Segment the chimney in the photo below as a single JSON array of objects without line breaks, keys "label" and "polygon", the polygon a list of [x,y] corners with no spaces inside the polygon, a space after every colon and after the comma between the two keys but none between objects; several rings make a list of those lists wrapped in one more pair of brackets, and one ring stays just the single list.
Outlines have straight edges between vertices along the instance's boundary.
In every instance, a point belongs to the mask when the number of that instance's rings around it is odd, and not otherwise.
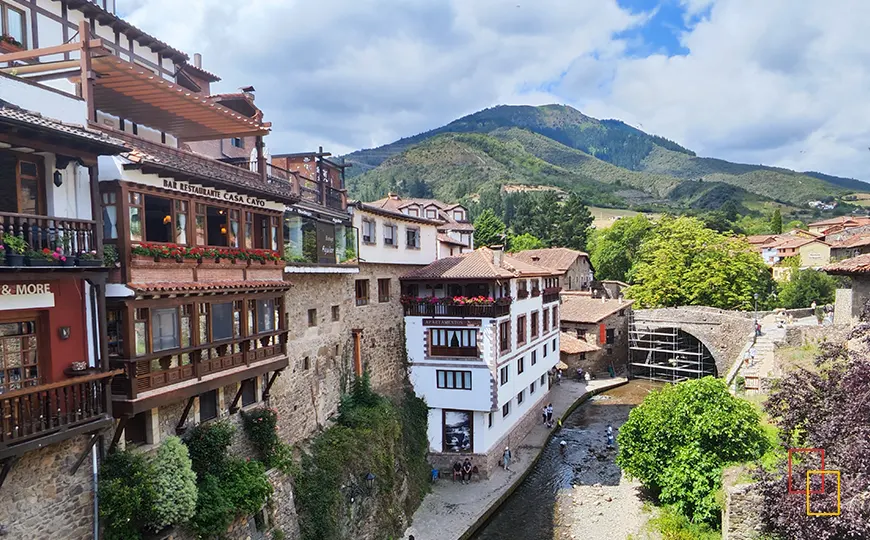
[{"label": "chimney", "polygon": [[399,197],[397,193],[393,192],[389,192],[388,194],[388,198],[392,200],[399,200]]},{"label": "chimney", "polygon": [[195,53],[193,58],[194,62],[194,67],[201,69],[202,67],[202,55],[199,53]]},{"label": "chimney", "polygon": [[502,260],[503,254],[503,245],[491,245],[490,248],[492,252],[492,260],[493,264],[497,267],[501,267]]}]

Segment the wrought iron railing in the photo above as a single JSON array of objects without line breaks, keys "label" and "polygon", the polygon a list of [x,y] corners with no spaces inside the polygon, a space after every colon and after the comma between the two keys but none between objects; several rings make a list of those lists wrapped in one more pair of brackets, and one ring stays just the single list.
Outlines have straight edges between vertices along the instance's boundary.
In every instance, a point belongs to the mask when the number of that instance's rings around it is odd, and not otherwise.
[{"label": "wrought iron railing", "polygon": [[24,239],[32,250],[39,251],[46,249],[54,250],[59,246],[68,254],[74,254],[93,251],[101,252],[102,247],[95,244],[95,222],[91,220],[84,220],[49,216],[9,213],[2,212],[0,216],[0,238],[7,233]]},{"label": "wrought iron railing", "polygon": [[418,303],[404,304],[404,314],[407,316],[438,316],[461,317],[470,317],[493,318],[508,315],[510,312],[510,305],[491,304],[487,305],[473,304],[458,305],[422,302]]}]

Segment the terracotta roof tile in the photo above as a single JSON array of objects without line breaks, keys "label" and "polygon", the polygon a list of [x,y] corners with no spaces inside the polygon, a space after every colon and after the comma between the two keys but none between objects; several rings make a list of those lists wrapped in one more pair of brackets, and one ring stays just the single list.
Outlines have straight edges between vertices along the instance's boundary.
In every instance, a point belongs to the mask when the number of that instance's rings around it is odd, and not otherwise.
[{"label": "terracotta roof tile", "polygon": [[830,274],[839,274],[843,275],[858,274],[863,274],[870,273],[870,254],[864,254],[852,258],[843,260],[826,266],[821,269]]},{"label": "terracotta roof tile", "polygon": [[425,267],[417,269],[401,277],[404,279],[507,279],[526,276],[548,276],[556,274],[550,270],[523,262],[507,254],[502,254],[501,264],[496,266],[493,261],[494,251],[485,247],[454,257],[450,257],[438,260]]},{"label": "terracotta roof tile", "polygon": [[456,221],[452,215],[452,210],[458,207],[465,208],[459,203],[450,204],[434,199],[407,198],[395,197],[388,197],[367,204],[386,210],[401,213],[403,209],[409,206],[419,206],[423,208],[434,206],[438,209],[437,219],[443,223],[438,232],[452,231],[473,232],[474,228],[473,224],[467,221]]},{"label": "terracotta roof tile", "polygon": [[437,240],[443,243],[446,243],[465,247],[469,247],[466,244],[458,240],[452,238],[445,234],[437,234]]},{"label": "terracotta roof tile", "polygon": [[575,296],[564,296],[561,308],[561,320],[569,322],[593,324],[599,322],[622,309],[630,307],[634,302],[630,300],[623,300],[597,299]]},{"label": "terracotta roof tile", "polygon": [[566,332],[560,332],[560,353],[575,354],[598,351],[601,348],[597,346]]},{"label": "terracotta roof tile", "polygon": [[241,190],[273,201],[292,203],[299,200],[293,193],[291,184],[287,181],[271,177],[264,183],[258,173],[245,168],[225,163],[190,152],[147,141],[114,131],[115,135],[125,140],[132,151],[121,155],[131,161],[124,168],[157,168],[170,177],[173,173],[192,177],[197,181],[231,190]]},{"label": "terracotta roof tile", "polygon": [[290,282],[275,280],[228,280],[226,281],[196,282],[166,282],[144,283],[131,283],[127,285],[135,291],[140,293],[163,292],[200,292],[231,290],[281,289],[291,288]]},{"label": "terracotta roof tile", "polygon": [[861,247],[870,245],[870,235],[855,235],[839,242],[835,242],[831,244],[831,248],[842,248]]},{"label": "terracotta roof tile", "polygon": [[567,271],[574,262],[580,257],[588,257],[588,254],[580,251],[560,247],[558,248],[550,248],[529,250],[513,253],[512,256],[519,259],[532,264],[553,270],[562,272]]},{"label": "terracotta roof tile", "polygon": [[23,124],[35,129],[45,132],[50,132],[60,137],[75,140],[79,142],[102,147],[106,154],[117,154],[130,148],[123,141],[103,133],[85,128],[81,126],[68,124],[55,120],[43,117],[41,114],[25,110],[0,99],[0,123]]}]

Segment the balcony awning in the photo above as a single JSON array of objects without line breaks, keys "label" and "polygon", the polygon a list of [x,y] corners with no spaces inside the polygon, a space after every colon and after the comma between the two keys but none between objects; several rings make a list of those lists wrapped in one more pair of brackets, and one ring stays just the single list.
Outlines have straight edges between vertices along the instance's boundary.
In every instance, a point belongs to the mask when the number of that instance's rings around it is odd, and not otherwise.
[{"label": "balcony awning", "polygon": [[94,99],[97,110],[173,134],[186,141],[222,139],[221,138],[265,135],[269,134],[269,124],[258,122],[210,100],[207,96],[197,94],[154,73],[148,69],[110,54],[92,57],[92,69],[95,73],[94,86]]}]

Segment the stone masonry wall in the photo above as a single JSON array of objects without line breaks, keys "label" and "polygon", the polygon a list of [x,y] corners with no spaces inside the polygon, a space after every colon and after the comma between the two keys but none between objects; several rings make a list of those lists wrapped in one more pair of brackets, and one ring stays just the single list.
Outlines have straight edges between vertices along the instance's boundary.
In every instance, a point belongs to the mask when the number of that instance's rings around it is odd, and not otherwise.
[{"label": "stone masonry wall", "polygon": [[725,486],[725,505],[723,510],[722,529],[722,540],[754,540],[758,537],[761,530],[761,522],[758,510],[761,506],[762,496],[754,490],[754,484],[742,484],[734,486]]},{"label": "stone masonry wall", "polygon": [[94,518],[93,507],[92,461],[89,453],[75,475],[69,474],[73,465],[89,439],[81,436],[27,453],[15,463],[0,491],[0,527],[4,528],[9,539],[35,539],[54,538],[68,540],[81,540],[92,539]]}]

